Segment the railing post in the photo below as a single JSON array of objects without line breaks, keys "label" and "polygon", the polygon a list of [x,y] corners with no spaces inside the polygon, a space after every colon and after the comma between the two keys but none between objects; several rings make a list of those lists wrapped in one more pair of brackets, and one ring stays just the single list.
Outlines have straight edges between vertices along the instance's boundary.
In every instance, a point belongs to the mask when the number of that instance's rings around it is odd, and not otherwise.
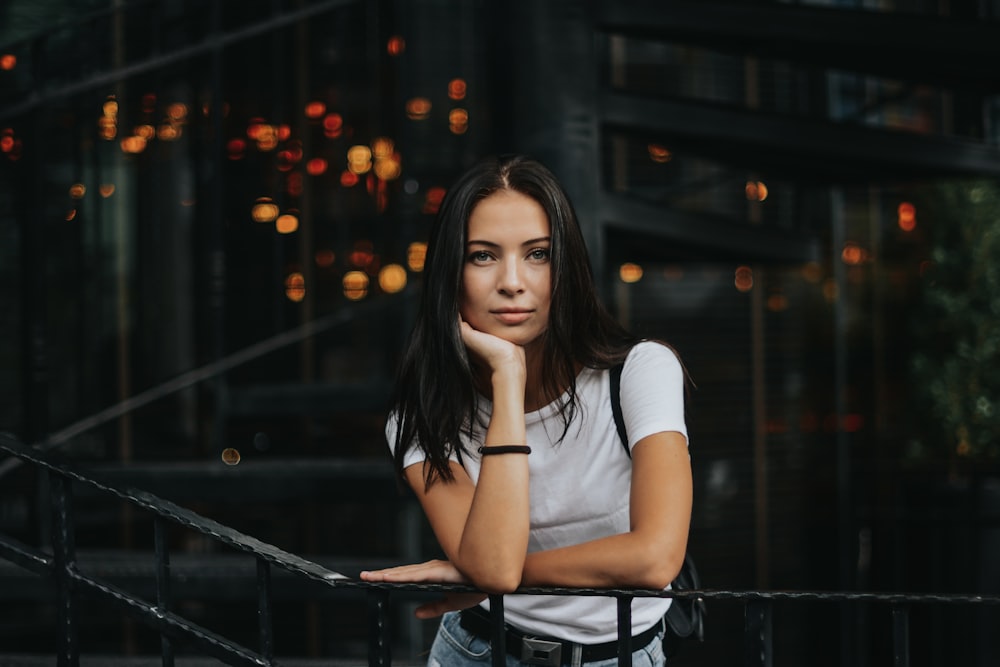
[{"label": "railing post", "polygon": [[496,594],[489,594],[491,627],[491,663],[493,667],[504,667],[506,664],[506,637],[504,619],[504,609],[503,596]]},{"label": "railing post", "polygon": [[[154,521],[154,544],[156,563],[157,607],[164,613],[169,612],[171,605],[169,551],[166,534],[166,522],[161,516],[155,516]],[[161,654],[163,667],[174,667],[174,653],[173,644],[166,634],[161,633]]]},{"label": "railing post", "polygon": [[391,663],[391,645],[389,633],[389,590],[373,588],[368,590],[369,644],[368,654],[369,658],[368,663],[370,667],[389,667]]},{"label": "railing post", "polygon": [[745,667],[771,667],[772,657],[772,604],[770,600],[762,599],[749,599],[745,605]]},{"label": "railing post", "polygon": [[261,655],[270,663],[273,659],[273,631],[271,597],[271,579],[269,562],[258,556],[256,560],[257,568],[258,613],[260,645],[259,650]]},{"label": "railing post", "polygon": [[894,667],[909,667],[910,662],[909,655],[909,606],[899,604],[892,607],[893,632],[894,648],[894,658],[893,663]]},{"label": "railing post", "polygon": [[632,596],[617,596],[618,651],[618,663],[619,667],[628,667],[632,664],[631,659],[633,649],[631,645],[632,633],[631,610]]},{"label": "railing post", "polygon": [[57,617],[57,640],[58,654],[57,663],[59,667],[79,667],[79,652],[76,611],[75,586],[71,575],[76,568],[74,529],[72,512],[71,481],[58,474],[50,474],[53,528],[52,534],[54,574],[58,602]]}]

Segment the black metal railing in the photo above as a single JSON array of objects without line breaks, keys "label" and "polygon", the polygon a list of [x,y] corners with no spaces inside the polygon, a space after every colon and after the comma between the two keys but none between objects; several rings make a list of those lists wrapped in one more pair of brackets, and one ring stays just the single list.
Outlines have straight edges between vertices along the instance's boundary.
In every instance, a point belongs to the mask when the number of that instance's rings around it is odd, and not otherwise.
[{"label": "black metal railing", "polygon": [[[55,583],[57,664],[61,667],[79,665],[79,597],[81,593],[110,603],[160,633],[162,665],[173,667],[175,642],[231,665],[276,666],[273,628],[271,576],[273,566],[310,580],[319,586],[365,591],[368,602],[368,664],[374,667],[388,667],[391,663],[390,595],[396,591],[445,592],[474,592],[469,586],[437,584],[376,584],[353,579],[237,531],[149,493],[104,482],[85,474],[53,453],[27,446],[9,434],[0,433],[0,451],[15,457],[47,473],[51,490],[52,538],[51,554],[0,534],[0,556]],[[916,605],[1000,605],[1000,596],[958,595],[923,595],[832,592],[703,590],[676,592],[639,589],[594,589],[551,587],[520,588],[522,594],[607,596],[616,599],[618,611],[618,665],[631,664],[631,601],[637,597],[670,597],[736,601],[745,605],[744,665],[764,667],[772,664],[773,602],[786,600],[837,603],[882,603],[890,608],[893,631],[893,667],[907,667],[910,663],[910,609]],[[171,607],[171,577],[167,530],[170,523],[182,526],[252,556],[256,562],[258,645],[254,651],[181,617]],[[154,604],[79,570],[75,549],[72,484],[79,484],[120,499],[153,515],[156,588]],[[503,596],[491,595],[492,646],[504,646]],[[505,665],[504,651],[493,651],[492,665]]]}]

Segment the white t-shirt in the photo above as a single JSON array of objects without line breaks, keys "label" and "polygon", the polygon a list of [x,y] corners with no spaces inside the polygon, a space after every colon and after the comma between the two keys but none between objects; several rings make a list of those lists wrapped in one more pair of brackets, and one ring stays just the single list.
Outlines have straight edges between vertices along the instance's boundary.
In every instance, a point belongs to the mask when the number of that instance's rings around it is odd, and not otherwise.
[{"label": "white t-shirt", "polygon": [[[577,413],[562,442],[558,442],[564,428],[557,401],[525,416],[527,444],[533,448],[529,460],[530,482],[530,518],[529,553],[575,544],[629,531],[629,502],[632,464],[618,437],[611,406],[608,370],[583,369],[577,378]],[[631,349],[622,372],[620,397],[630,447],[651,434],[673,430],[687,437],[684,415],[684,377],[679,360],[669,348],[654,342],[642,342]],[[596,596],[562,596],[508,595],[503,599],[506,622],[524,631],[586,644],[617,640],[617,610],[615,598]],[[661,620],[670,604],[670,599],[634,598],[632,605],[633,636]],[[471,441],[464,441],[469,454],[463,457],[465,469],[474,482],[478,480],[480,461],[478,450],[486,431],[477,428]],[[404,467],[423,461],[424,453],[414,446],[405,456]],[[481,423],[488,423],[492,404],[480,398]],[[386,431],[391,448],[395,442],[396,421],[390,418]]]}]

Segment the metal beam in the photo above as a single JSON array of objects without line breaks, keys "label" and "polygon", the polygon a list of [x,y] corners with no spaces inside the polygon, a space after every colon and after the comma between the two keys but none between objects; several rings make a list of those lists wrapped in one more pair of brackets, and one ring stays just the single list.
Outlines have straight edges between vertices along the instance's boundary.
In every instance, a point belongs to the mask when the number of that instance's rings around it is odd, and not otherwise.
[{"label": "metal beam", "polygon": [[599,4],[599,27],[607,32],[674,41],[724,51],[751,54],[921,83],[936,84],[948,88],[992,92],[1000,92],[1000,38],[1000,22],[991,19],[967,20],[941,16],[769,3],[707,0],[672,0],[668,2],[651,2],[640,0],[620,0]]},{"label": "metal beam", "polygon": [[82,78],[74,82],[43,90],[41,82],[30,90],[22,91],[24,98],[0,109],[0,121],[28,113],[60,100],[97,89],[102,89],[127,79],[209,55],[226,47],[261,36],[301,21],[306,21],[324,14],[356,3],[360,0],[327,0],[300,9],[285,11],[275,16],[225,32],[213,32],[197,43],[173,49],[169,53],[158,54]]},{"label": "metal beam", "polygon": [[894,182],[916,178],[964,175],[1000,176],[1000,151],[995,147],[952,137],[925,135],[831,122],[826,120],[743,110],[710,103],[676,100],[656,100],[620,94],[608,94],[601,101],[601,119],[607,127],[656,135],[674,149],[679,146],[704,156],[771,173],[784,172],[800,181],[814,179],[829,182]]},{"label": "metal beam", "polygon": [[625,232],[649,253],[662,253],[664,248],[682,247],[684,258],[690,258],[692,249],[705,248],[715,258],[727,257],[746,262],[781,263],[796,263],[820,260],[822,247],[818,238],[806,236],[797,232],[762,225],[740,224],[711,215],[688,212],[645,203],[621,196],[609,195],[602,198],[599,215],[605,230]]}]

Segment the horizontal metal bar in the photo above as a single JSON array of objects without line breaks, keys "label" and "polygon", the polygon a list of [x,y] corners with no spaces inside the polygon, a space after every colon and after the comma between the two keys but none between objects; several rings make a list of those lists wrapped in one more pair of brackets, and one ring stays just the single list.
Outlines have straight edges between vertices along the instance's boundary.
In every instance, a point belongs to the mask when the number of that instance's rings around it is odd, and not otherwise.
[{"label": "horizontal metal bar", "polygon": [[700,247],[711,247],[717,256],[728,256],[749,262],[791,262],[800,263],[820,260],[822,253],[820,239],[788,230],[759,225],[739,224],[712,215],[665,208],[619,195],[603,195],[600,200],[598,217],[605,230],[619,230],[648,237]]},{"label": "horizontal metal bar", "polygon": [[640,0],[618,0],[598,4],[598,24],[603,31],[664,39],[730,52],[759,55],[866,73],[874,73],[903,80],[986,91],[1000,90],[1000,72],[994,64],[1000,60],[1000,23],[992,19],[965,19],[938,15],[796,5],[707,0],[673,0],[659,3]]},{"label": "horizontal metal bar", "polygon": [[49,104],[55,100],[109,86],[124,80],[211,53],[231,45],[292,24],[309,19],[327,12],[357,3],[359,0],[329,0],[273,17],[233,31],[211,34],[203,41],[195,45],[176,49],[168,53],[152,57],[82,79],[53,90],[32,90],[26,100],[0,109],[0,120],[27,113]]},{"label": "horizontal metal bar", "polygon": [[706,102],[676,99],[655,99],[617,93],[606,93],[600,100],[599,120],[611,130],[659,135],[675,152],[677,144],[683,150],[750,168],[782,172],[799,179],[809,178],[847,182],[892,177],[927,175],[959,175],[1000,176],[1000,148],[959,138],[891,130],[787,114],[767,113]]},{"label": "horizontal metal bar", "polygon": [[[151,494],[114,487],[88,477],[50,452],[40,452],[21,443],[11,434],[0,432],[0,451],[28,460],[40,467],[132,503],[155,514],[207,535],[241,551],[253,554],[289,572],[302,575],[331,587],[347,589],[378,589],[435,593],[477,592],[473,586],[453,584],[404,584],[372,583],[353,579],[243,534]],[[525,587],[517,590],[518,594],[653,597],[714,600],[775,600],[837,602],[871,602],[893,604],[943,604],[1000,605],[1000,595],[873,593],[864,592],[778,591],[703,589],[682,591],[651,589],[612,588],[605,589],[559,587]],[[27,559],[40,568],[46,557],[27,548]],[[9,545],[5,551],[26,550],[7,537],[0,545]]]}]

